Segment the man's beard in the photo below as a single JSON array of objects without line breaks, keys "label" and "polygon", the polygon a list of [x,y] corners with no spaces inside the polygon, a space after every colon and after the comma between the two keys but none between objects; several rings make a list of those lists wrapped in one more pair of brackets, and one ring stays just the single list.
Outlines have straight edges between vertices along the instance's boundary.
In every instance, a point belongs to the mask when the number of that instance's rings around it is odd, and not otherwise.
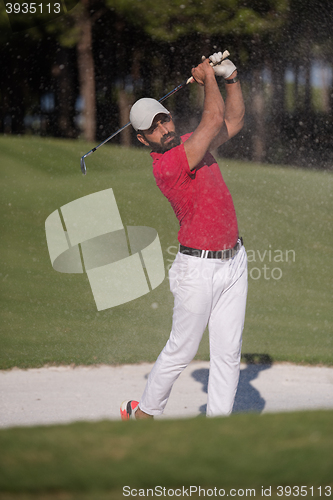
[{"label": "man's beard", "polygon": [[[163,136],[160,143],[153,142],[146,139],[153,152],[160,153],[162,154],[177,146],[181,144],[181,139],[179,135],[174,132],[169,132],[167,135]],[[165,142],[166,140],[170,138],[171,137],[172,139],[166,143]]]}]

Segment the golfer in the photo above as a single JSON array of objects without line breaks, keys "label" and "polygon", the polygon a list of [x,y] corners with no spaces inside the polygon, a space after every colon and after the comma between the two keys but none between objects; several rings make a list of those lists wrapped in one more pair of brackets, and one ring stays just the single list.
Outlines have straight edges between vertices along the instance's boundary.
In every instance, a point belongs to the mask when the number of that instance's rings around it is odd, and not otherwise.
[{"label": "golfer", "polygon": [[[221,51],[202,61],[192,72],[193,79],[204,88],[204,103],[201,121],[193,133],[179,137],[170,112],[156,100],[145,98],[138,100],[131,108],[130,121],[137,133],[138,140],[150,148],[153,161],[153,173],[158,187],[170,202],[180,225],[178,236],[179,251],[169,271],[170,289],[174,296],[173,320],[171,333],[150,374],[141,401],[128,400],[123,402],[120,409],[122,419],[137,418],[150,418],[162,414],[167,403],[173,384],[196,354],[206,326],[209,328],[210,364],[207,405],[207,416],[229,415],[232,411],[239,378],[242,334],[245,315],[247,291],[247,259],[246,252],[239,234],[234,204],[216,161],[209,151],[215,149],[237,134],[243,126],[244,114],[244,103],[235,65],[228,59],[224,60]],[[224,104],[215,76],[224,78],[226,90],[226,99]],[[210,61],[216,65],[212,67]]]}]

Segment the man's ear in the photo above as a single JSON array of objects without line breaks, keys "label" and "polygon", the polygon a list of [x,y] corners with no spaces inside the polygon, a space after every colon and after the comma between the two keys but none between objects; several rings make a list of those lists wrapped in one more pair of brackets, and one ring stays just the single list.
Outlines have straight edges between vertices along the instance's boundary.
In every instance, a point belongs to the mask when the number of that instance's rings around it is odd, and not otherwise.
[{"label": "man's ear", "polygon": [[147,146],[149,146],[149,143],[148,142],[142,134],[138,133],[137,135],[137,139],[142,143]]}]

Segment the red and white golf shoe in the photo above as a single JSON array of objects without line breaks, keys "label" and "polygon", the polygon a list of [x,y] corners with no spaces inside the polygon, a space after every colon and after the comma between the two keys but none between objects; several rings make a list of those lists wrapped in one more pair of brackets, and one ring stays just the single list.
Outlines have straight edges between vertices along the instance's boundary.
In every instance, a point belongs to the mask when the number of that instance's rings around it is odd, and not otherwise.
[{"label": "red and white golf shoe", "polygon": [[121,405],[120,409],[121,419],[124,420],[135,419],[135,413],[138,407],[139,403],[138,401],[130,400],[125,400]]}]

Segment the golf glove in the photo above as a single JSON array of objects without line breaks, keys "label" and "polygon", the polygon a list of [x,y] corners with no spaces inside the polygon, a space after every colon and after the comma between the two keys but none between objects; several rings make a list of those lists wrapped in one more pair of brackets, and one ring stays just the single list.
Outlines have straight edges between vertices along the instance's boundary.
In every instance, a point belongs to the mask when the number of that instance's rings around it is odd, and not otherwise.
[{"label": "golf glove", "polygon": [[213,68],[216,75],[224,78],[228,78],[236,69],[236,66],[228,59],[226,59],[222,60],[223,57],[222,52],[217,52],[219,53],[215,53],[209,57],[209,60],[214,64]]}]

